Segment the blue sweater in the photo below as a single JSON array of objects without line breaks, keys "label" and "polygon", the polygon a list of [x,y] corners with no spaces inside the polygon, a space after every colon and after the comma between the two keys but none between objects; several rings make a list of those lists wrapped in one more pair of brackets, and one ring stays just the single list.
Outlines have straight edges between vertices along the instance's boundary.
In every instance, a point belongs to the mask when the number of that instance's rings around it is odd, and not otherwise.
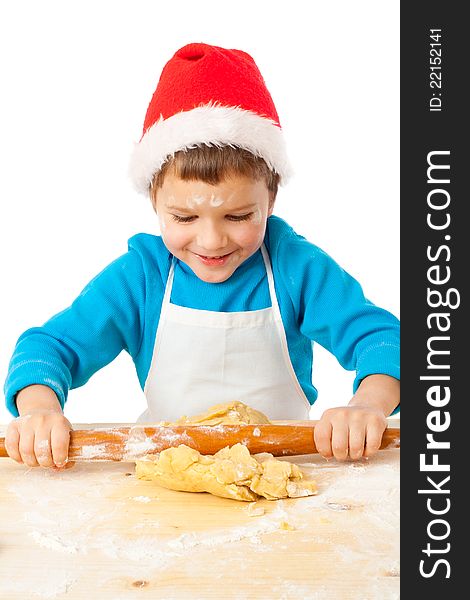
[{"label": "blue sweater", "polygon": [[[69,390],[83,385],[97,371],[110,362],[124,349],[130,354],[135,364],[140,384],[143,390],[150,366],[163,296],[172,258],[159,235],[139,234],[129,239],[127,253],[115,260],[93,279],[69,307],[53,317],[42,326],[29,329],[19,338],[11,360],[5,386],[7,408],[14,416],[18,416],[15,400],[18,391],[31,384],[42,384],[53,388],[63,407]],[[366,375],[380,373],[399,378],[399,322],[393,315],[366,299],[359,284],[323,251],[298,234],[281,218],[272,215],[268,220],[265,241],[272,265],[276,292],[286,333],[290,357],[298,379],[310,403],[314,404],[318,393],[312,382],[312,341],[318,343],[331,352],[346,370],[355,370],[354,392]],[[271,306],[265,268],[260,249],[236,270],[229,279],[221,283],[208,283],[199,279],[187,265],[177,259],[171,299],[171,303],[196,309],[230,312],[259,310]]]}]

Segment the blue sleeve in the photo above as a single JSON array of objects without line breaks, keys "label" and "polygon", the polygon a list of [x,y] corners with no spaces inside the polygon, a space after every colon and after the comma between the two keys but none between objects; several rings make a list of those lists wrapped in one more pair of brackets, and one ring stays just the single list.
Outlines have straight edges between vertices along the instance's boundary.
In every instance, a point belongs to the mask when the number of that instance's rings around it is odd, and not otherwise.
[{"label": "blue sleeve", "polygon": [[21,335],[16,345],[10,364],[4,388],[7,408],[14,416],[18,416],[15,399],[18,391],[31,384],[42,384],[54,389],[63,408],[67,397],[68,390],[81,386],[97,371],[110,362],[125,348],[133,357],[138,353],[142,337],[145,296],[145,280],[141,260],[137,253],[131,250],[110,264],[86,286],[70,307],[53,317],[42,326],[29,329]]},{"label": "blue sleeve", "polygon": [[377,306],[364,297],[363,291],[359,283],[322,250],[292,231],[292,235],[284,236],[278,247],[279,271],[284,274],[284,280],[297,313],[296,317],[302,334],[321,345],[333,354],[345,369],[357,371],[353,387],[355,392],[363,379],[370,374],[385,374],[400,379],[400,331],[398,319],[388,311]]}]

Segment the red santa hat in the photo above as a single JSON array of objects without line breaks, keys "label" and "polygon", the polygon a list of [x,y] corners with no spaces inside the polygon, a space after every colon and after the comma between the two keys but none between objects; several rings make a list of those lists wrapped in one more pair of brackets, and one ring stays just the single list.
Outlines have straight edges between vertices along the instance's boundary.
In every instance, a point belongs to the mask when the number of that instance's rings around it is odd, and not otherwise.
[{"label": "red santa hat", "polygon": [[178,50],[163,68],[158,84],[147,110],[141,140],[134,148],[130,164],[130,174],[133,184],[139,192],[147,193],[153,177],[175,152],[204,145],[221,147],[228,145],[245,149],[262,158],[272,170],[279,174],[281,184],[286,182],[291,172],[277,111],[259,69],[251,56],[245,52],[234,49],[227,49],[202,43],[191,43]]}]

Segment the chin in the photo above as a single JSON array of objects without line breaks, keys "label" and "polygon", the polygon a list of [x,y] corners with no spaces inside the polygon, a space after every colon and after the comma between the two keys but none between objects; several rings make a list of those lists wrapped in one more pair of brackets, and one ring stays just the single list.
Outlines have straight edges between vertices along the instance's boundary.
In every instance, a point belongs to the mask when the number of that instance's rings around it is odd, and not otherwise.
[{"label": "chin", "polygon": [[225,281],[230,278],[234,271],[226,272],[222,273],[210,272],[202,272],[201,270],[197,270],[195,273],[199,279],[205,282],[210,283],[221,283]]}]

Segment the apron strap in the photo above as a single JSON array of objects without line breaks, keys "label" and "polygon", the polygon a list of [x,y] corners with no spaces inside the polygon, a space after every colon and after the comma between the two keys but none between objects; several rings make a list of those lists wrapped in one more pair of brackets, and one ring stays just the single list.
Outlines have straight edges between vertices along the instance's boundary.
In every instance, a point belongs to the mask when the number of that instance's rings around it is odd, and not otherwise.
[{"label": "apron strap", "polygon": [[160,315],[160,320],[165,315],[167,311],[167,307],[170,302],[171,293],[174,279],[174,273],[176,261],[176,257],[172,255],[172,260],[165,288],[164,296],[163,297]]},{"label": "apron strap", "polygon": [[271,302],[274,315],[276,321],[282,321],[281,313],[276,294],[275,290],[273,273],[271,264],[267,250],[264,243],[263,243],[260,249],[261,249],[262,254],[267,274],[268,283]]}]

